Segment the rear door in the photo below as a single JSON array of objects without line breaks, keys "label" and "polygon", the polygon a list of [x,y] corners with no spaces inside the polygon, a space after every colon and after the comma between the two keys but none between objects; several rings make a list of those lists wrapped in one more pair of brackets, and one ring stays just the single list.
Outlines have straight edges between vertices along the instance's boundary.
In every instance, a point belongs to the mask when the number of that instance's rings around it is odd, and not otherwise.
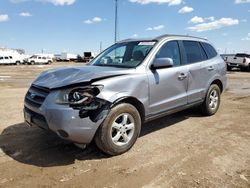
[{"label": "rear door", "polygon": [[148,70],[149,86],[149,111],[150,115],[155,115],[165,111],[167,111],[187,104],[187,87],[188,81],[187,74],[188,76],[188,71],[186,66],[181,66],[181,60],[182,60],[178,41],[169,41],[164,44],[156,54],[154,58],[170,58],[173,60],[174,66],[169,68],[165,68],[154,70]]},{"label": "rear door", "polygon": [[187,97],[188,103],[194,103],[199,101],[203,99],[204,95],[204,92],[206,92],[207,83],[209,79],[208,76],[207,72],[210,71],[209,69],[210,67],[212,72],[214,69],[211,64],[211,62],[208,62],[204,63],[208,58],[200,43],[196,41],[190,41],[186,40],[188,41],[182,41],[183,46],[186,59],[187,68],[189,72],[188,80],[188,84]]}]

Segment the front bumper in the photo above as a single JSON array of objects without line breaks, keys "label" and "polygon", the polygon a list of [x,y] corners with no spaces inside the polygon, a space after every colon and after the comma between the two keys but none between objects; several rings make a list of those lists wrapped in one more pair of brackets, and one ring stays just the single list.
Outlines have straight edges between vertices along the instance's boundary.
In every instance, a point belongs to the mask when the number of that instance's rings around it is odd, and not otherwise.
[{"label": "front bumper", "polygon": [[43,129],[50,130],[56,133],[60,137],[67,140],[77,143],[83,144],[87,144],[91,142],[98,128],[104,120],[106,116],[104,116],[96,121],[92,121],[89,117],[84,118],[80,118],[79,114],[79,110],[75,110],[67,105],[60,105],[54,103],[55,93],[50,93],[46,99],[40,107],[35,106],[30,103],[25,102],[24,109],[24,114],[25,122],[32,126],[37,126]]}]

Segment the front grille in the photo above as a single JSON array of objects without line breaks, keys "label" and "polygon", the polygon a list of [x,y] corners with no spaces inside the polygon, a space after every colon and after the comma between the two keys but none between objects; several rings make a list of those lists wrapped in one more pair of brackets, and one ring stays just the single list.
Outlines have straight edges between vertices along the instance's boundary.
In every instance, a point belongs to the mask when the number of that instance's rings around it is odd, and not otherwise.
[{"label": "front grille", "polygon": [[28,91],[25,97],[25,103],[29,104],[31,106],[38,108],[42,105],[44,101],[50,92],[50,90],[46,88],[33,85],[32,85]]}]

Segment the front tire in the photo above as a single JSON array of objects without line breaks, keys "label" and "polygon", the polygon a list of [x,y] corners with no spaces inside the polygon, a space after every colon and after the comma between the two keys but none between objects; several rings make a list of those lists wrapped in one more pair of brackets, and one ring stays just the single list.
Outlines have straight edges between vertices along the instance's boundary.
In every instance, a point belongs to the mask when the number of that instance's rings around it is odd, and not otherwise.
[{"label": "front tire", "polygon": [[211,116],[215,114],[217,112],[220,105],[220,98],[221,93],[220,89],[217,84],[212,84],[209,89],[206,95],[206,97],[204,101],[201,106],[202,112],[203,114],[207,116]]},{"label": "front tire", "polygon": [[141,127],[141,118],[139,113],[135,107],[129,104],[125,103],[121,103],[112,108],[110,112],[107,116],[102,124],[97,131],[95,138],[95,142],[98,147],[104,152],[110,155],[118,155],[123,153],[129,150],[133,146],[137,139],[140,133]]}]

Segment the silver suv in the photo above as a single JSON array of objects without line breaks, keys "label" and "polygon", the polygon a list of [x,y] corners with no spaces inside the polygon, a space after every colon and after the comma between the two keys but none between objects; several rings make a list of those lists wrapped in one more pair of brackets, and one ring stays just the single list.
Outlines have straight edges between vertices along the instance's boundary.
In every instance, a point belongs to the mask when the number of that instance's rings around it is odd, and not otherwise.
[{"label": "silver suv", "polygon": [[33,82],[26,95],[24,109],[25,121],[29,124],[53,131],[62,138],[80,144],[88,144],[94,139],[98,147],[103,151],[111,155],[117,155],[125,152],[131,148],[139,137],[142,123],[194,106],[200,106],[202,113],[209,116],[216,113],[220,104],[220,96],[226,86],[226,64],[207,40],[199,38],[187,36],[164,35],[156,38],[145,40],[124,40],[113,45],[100,54],[87,66],[67,68],[62,68],[45,71]]}]

